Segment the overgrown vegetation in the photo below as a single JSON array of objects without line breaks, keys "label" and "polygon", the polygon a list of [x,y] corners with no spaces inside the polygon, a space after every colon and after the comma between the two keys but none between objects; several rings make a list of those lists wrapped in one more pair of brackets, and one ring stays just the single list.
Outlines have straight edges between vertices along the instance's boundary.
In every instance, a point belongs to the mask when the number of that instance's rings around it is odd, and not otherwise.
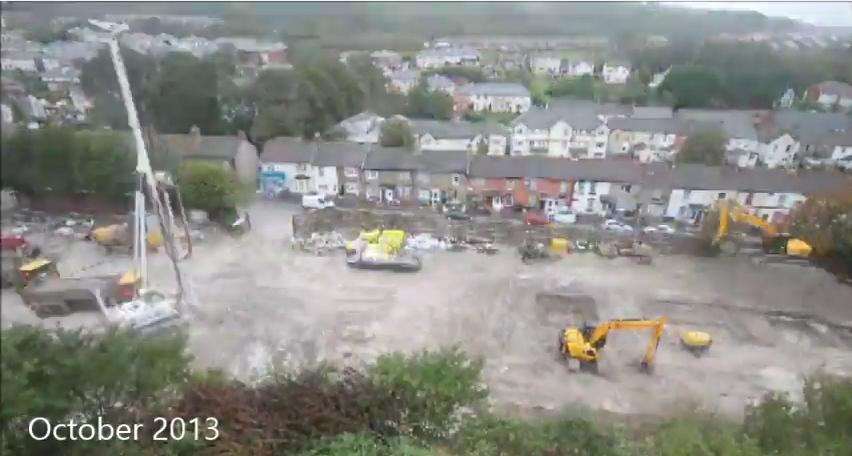
[{"label": "overgrown vegetation", "polygon": [[2,138],[2,185],[28,195],[42,195],[57,194],[65,196],[87,194],[115,200],[121,199],[134,188],[133,171],[135,161],[129,137],[116,133],[100,131],[80,131],[67,127],[51,127],[34,131],[19,128],[12,136]]},{"label": "overgrown vegetation", "polygon": [[407,121],[392,119],[382,123],[380,134],[380,145],[387,147],[403,147],[409,149],[413,148],[414,144],[414,138],[409,125]]},{"label": "overgrown vegetation", "polygon": [[[804,403],[794,404],[786,396],[770,395],[746,411],[744,424],[733,423],[711,415],[694,414],[631,428],[621,425],[602,425],[580,415],[548,419],[524,420],[495,416],[484,409],[487,392],[481,384],[482,360],[471,359],[457,347],[406,355],[395,353],[384,355],[364,371],[316,366],[297,373],[279,372],[254,387],[230,380],[220,372],[190,373],[184,338],[180,335],[145,337],[112,331],[100,336],[66,331],[49,332],[28,326],[2,330],[2,452],[10,454],[171,454],[432,455],[657,455],[665,456],[846,455],[852,448],[852,381],[816,373],[804,385]],[[211,441],[186,439],[166,444],[152,441],[149,430],[139,442],[37,442],[25,435],[29,417],[44,416],[56,422],[72,418],[81,423],[100,415],[110,423],[143,422],[151,430],[151,417],[218,417],[219,438]]]},{"label": "overgrown vegetation", "polygon": [[791,234],[804,240],[813,247],[815,256],[838,261],[845,266],[847,273],[852,272],[852,188],[846,191],[828,195],[818,195],[810,197],[792,211],[790,229]]},{"label": "overgrown vegetation", "polygon": [[709,130],[697,132],[689,136],[676,158],[678,162],[685,163],[698,163],[710,166],[719,166],[723,164],[725,157],[725,146],[728,140],[724,133],[719,130]]},{"label": "overgrown vegetation", "polygon": [[221,164],[192,160],[181,163],[178,174],[178,181],[183,201],[186,206],[207,211],[213,219],[217,218],[223,211],[233,209],[242,201],[243,192],[235,174],[232,170],[224,168]]}]

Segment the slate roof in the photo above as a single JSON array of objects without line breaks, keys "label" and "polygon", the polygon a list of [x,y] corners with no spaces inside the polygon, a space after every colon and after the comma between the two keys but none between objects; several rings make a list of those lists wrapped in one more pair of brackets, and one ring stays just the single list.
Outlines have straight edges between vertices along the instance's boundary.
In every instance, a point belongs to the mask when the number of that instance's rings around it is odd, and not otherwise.
[{"label": "slate roof", "polygon": [[564,120],[573,128],[583,130],[593,130],[603,123],[599,116],[616,116],[629,114],[631,110],[629,106],[613,104],[600,104],[587,100],[579,100],[570,98],[554,99],[547,108],[534,107],[514,120],[512,125],[523,124],[532,129],[544,129],[549,128],[559,120]]},{"label": "slate roof", "polygon": [[528,97],[530,96],[530,92],[523,85],[515,83],[477,83],[469,85],[464,88],[465,93],[472,95],[495,96],[505,96]]},{"label": "slate roof", "polygon": [[464,173],[467,171],[468,159],[467,151],[424,151],[417,156],[418,168],[420,170],[438,174],[455,173]]},{"label": "slate roof", "polygon": [[368,151],[368,147],[363,145],[347,142],[340,141],[338,142],[323,142],[319,143],[311,161],[312,165],[321,166],[360,167],[364,161]]},{"label": "slate roof", "polygon": [[589,180],[615,182],[638,183],[642,180],[642,166],[630,160],[573,160],[562,158],[540,157],[480,157],[472,157],[469,168],[469,174],[473,177],[496,178],[545,178],[565,180]]},{"label": "slate roof", "polygon": [[783,170],[772,170],[759,168],[753,169],[739,169],[723,167],[714,167],[698,164],[681,164],[672,170],[672,184],[674,188],[715,190],[730,190],[764,192],[791,192],[808,194],[818,192],[842,189],[852,185],[852,178],[840,173],[821,171],[803,171],[793,175]]},{"label": "slate roof", "polygon": [[420,165],[416,156],[410,150],[400,147],[386,147],[380,146],[374,148],[368,153],[364,163],[364,169],[384,171],[414,171],[419,169]]},{"label": "slate roof", "polygon": [[617,117],[609,120],[608,125],[612,130],[635,131],[654,133],[679,134],[686,134],[701,129],[721,128],[721,125],[707,122],[698,122],[686,121],[675,119],[642,119],[621,117]]},{"label": "slate roof", "polygon": [[772,113],[769,121],[765,123],[759,131],[759,135],[764,142],[768,142],[784,134],[788,133],[802,143],[811,144],[819,144],[830,135],[852,130],[852,118],[840,113],[826,113],[804,112],[792,110],[784,110]]},{"label": "slate roof", "polygon": [[263,151],[261,155],[261,161],[266,162],[293,163],[307,163],[311,162],[313,155],[317,148],[316,143],[305,141],[300,138],[290,137],[276,137],[266,142],[263,146]]},{"label": "slate roof", "polygon": [[236,136],[212,136],[206,135],[196,136],[192,134],[161,134],[156,140],[159,146],[164,146],[169,150],[178,154],[183,158],[219,159],[227,161],[232,160],[235,156],[242,140]]},{"label": "slate roof", "polygon": [[673,116],[672,108],[668,107],[634,107],[632,116],[631,117],[639,119],[671,119]]},{"label": "slate roof", "polygon": [[681,109],[676,112],[675,118],[681,120],[688,120],[710,122],[718,122],[725,133],[729,138],[756,140],[758,139],[754,118],[762,113],[762,111],[724,110],[694,109]]},{"label": "slate roof", "polygon": [[447,121],[429,120],[413,119],[408,121],[410,122],[412,133],[416,135],[428,134],[437,139],[451,139],[472,138],[480,134],[508,134],[507,130],[498,124],[487,122]]}]

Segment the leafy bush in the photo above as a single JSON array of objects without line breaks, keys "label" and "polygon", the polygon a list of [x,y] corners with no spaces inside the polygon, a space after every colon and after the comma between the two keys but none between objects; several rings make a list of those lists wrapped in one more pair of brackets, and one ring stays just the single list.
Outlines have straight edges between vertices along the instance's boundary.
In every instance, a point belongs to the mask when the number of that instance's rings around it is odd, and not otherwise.
[{"label": "leafy bush", "polygon": [[90,418],[99,415],[109,418],[143,407],[153,406],[158,400],[167,400],[169,395],[163,395],[187,379],[189,358],[185,351],[185,339],[181,334],[145,338],[144,343],[140,337],[124,331],[110,331],[103,335],[90,334],[79,331],[59,330],[53,333],[27,326],[18,326],[2,331],[2,388],[3,406],[0,415],[3,449],[12,453],[23,454],[37,447],[44,451],[62,442],[49,441],[37,442],[25,436],[27,420],[33,417],[44,417],[54,422],[80,416]]},{"label": "leafy bush", "polygon": [[319,440],[299,454],[303,456],[347,456],[351,455],[368,456],[427,456],[434,453],[426,449],[415,445],[408,440],[396,438],[385,441],[381,441],[368,434],[344,434],[332,438]]},{"label": "leafy bush", "polygon": [[457,454],[488,455],[540,455],[563,454],[606,455],[627,454],[625,446],[615,436],[606,434],[597,429],[591,422],[580,419],[567,418],[537,422],[487,416],[467,420],[453,439],[451,445]]},{"label": "leafy bush", "polygon": [[724,422],[714,417],[688,417],[670,421],[657,428],[650,443],[646,449],[647,453],[665,456],[757,456],[764,454],[760,449],[755,441],[743,433],[739,427],[733,424]]},{"label": "leafy bush", "polygon": [[425,437],[443,437],[458,423],[459,408],[475,406],[487,397],[487,391],[481,383],[482,360],[470,360],[466,354],[456,347],[432,352],[425,351],[409,356],[398,353],[383,355],[367,371],[368,378],[378,388],[400,403],[404,411],[400,427],[402,431],[409,430],[414,436]]},{"label": "leafy bush", "polygon": [[185,205],[191,208],[201,209],[211,213],[211,217],[225,209],[233,208],[240,201],[241,191],[235,174],[231,171],[218,164],[200,161],[187,161],[180,166],[178,180],[182,197]]},{"label": "leafy bush", "polygon": [[678,162],[685,163],[699,163],[711,166],[718,166],[722,165],[725,157],[725,146],[727,142],[727,138],[724,133],[718,130],[712,130],[699,132],[689,136],[682,149],[677,156]]},{"label": "leafy bush", "polygon": [[822,257],[835,257],[842,260],[852,269],[852,188],[845,192],[829,195],[812,196],[793,210],[791,216],[791,234],[801,238],[810,244],[814,249],[815,254]]}]

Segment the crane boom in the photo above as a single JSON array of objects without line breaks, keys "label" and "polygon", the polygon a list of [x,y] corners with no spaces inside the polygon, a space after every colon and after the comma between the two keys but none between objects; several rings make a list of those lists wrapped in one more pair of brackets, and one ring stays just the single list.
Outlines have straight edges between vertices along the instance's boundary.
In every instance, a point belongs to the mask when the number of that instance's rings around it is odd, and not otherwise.
[{"label": "crane boom", "polygon": [[180,306],[181,301],[192,300],[192,296],[184,296],[184,286],[185,282],[178,264],[178,257],[172,231],[174,224],[171,213],[164,210],[158,183],[151,166],[122,56],[119,47],[118,36],[129,28],[126,24],[118,24],[95,20],[89,20],[92,24],[110,33],[108,44],[128,119],[128,124],[133,132],[137,155],[136,171],[142,180],[136,193],[135,216],[134,262],[143,288],[147,286],[146,230],[145,203],[143,187],[147,186],[152,203],[158,217],[163,234],[165,250],[172,263],[176,278],[178,289],[177,305]]}]

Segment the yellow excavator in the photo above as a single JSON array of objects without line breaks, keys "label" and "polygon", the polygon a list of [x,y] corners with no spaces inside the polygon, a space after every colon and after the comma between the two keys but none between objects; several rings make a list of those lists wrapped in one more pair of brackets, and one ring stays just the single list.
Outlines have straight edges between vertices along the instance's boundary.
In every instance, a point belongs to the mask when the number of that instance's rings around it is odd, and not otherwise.
[{"label": "yellow excavator", "polygon": [[637,330],[652,329],[652,335],[640,365],[643,371],[649,372],[652,368],[658,346],[667,321],[665,317],[650,320],[634,319],[624,319],[612,320],[596,325],[585,324],[582,328],[568,326],[560,333],[559,342],[559,350],[563,357],[569,360],[578,360],[581,371],[597,372],[597,363],[600,355],[600,351],[605,345],[608,334],[614,330]]},{"label": "yellow excavator", "polygon": [[809,256],[812,250],[811,246],[801,239],[791,238],[784,234],[779,233],[779,229],[776,225],[748,212],[745,208],[733,201],[727,200],[720,200],[717,205],[719,216],[719,224],[712,244],[718,246],[724,251],[736,250],[736,246],[731,246],[728,240],[731,222],[744,223],[750,226],[759,228],[764,236],[764,246],[783,242],[783,250],[787,255],[805,258]]}]

